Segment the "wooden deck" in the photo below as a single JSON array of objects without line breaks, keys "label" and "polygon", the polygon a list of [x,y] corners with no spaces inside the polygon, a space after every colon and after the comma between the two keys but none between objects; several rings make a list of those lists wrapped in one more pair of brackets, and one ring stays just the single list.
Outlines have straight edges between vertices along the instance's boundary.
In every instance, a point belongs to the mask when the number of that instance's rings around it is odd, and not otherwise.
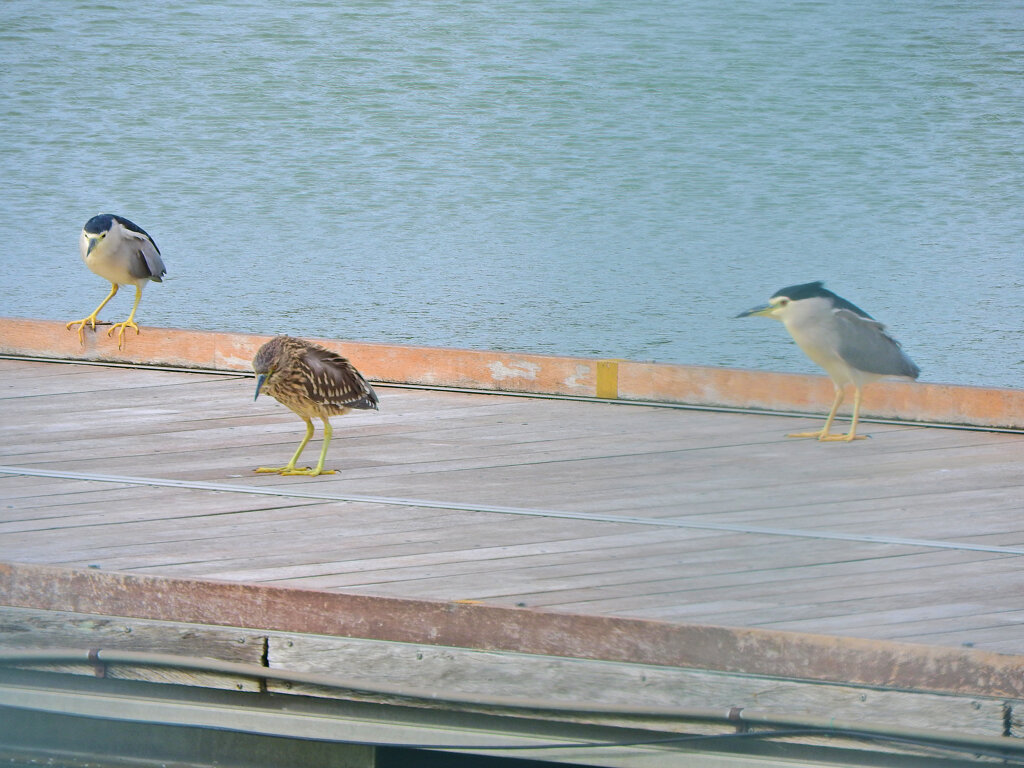
[{"label": "wooden deck", "polygon": [[[270,398],[252,401],[253,379],[237,375],[117,368],[97,365],[1,360],[0,370],[0,561],[116,572],[312,588],[348,594],[463,601],[556,612],[822,634],[1024,654],[1024,434],[865,423],[870,439],[844,445],[785,439],[785,432],[817,425],[818,421],[645,405],[380,387],[381,410],[337,418],[328,462],[339,474],[311,479],[252,474],[254,466],[285,462],[301,437],[302,423]],[[320,431],[305,459],[315,459]]]}]

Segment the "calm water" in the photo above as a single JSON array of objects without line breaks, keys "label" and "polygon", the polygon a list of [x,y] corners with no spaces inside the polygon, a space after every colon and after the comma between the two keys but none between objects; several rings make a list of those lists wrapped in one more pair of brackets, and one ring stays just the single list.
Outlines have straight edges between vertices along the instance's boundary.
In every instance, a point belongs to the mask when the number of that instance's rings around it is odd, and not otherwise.
[{"label": "calm water", "polygon": [[[815,372],[777,322],[731,319],[784,285],[818,278],[886,323],[923,370],[922,380],[1022,387],[1024,381],[1024,6],[1019,2],[679,2],[675,0],[489,3],[465,2],[91,2],[5,0],[0,6],[0,206],[4,225],[0,313],[71,320],[91,312],[108,288],[80,262],[76,242],[84,220],[101,210],[121,213],[149,230],[164,253],[170,276],[146,291],[138,319],[149,324]],[[130,310],[131,291],[124,291],[104,315],[119,320]]]}]

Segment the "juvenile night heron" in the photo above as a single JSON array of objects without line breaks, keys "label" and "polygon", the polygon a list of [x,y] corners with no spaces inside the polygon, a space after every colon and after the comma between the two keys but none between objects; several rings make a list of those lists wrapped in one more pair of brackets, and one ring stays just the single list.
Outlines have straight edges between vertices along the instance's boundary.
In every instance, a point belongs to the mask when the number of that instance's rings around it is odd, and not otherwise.
[{"label": "juvenile night heron", "polygon": [[[282,467],[258,467],[255,472],[289,475],[308,475],[333,474],[335,470],[324,470],[324,463],[332,433],[329,416],[346,414],[353,409],[378,409],[378,397],[368,382],[347,359],[319,345],[289,336],[278,336],[263,345],[254,357],[253,368],[257,375],[255,400],[263,390],[297,414],[306,424],[306,434],[288,464]],[[324,425],[324,441],[316,468],[296,468],[296,464],[314,432],[313,417],[320,418]]]},{"label": "juvenile night heron", "polygon": [[140,301],[143,286],[150,281],[161,282],[166,271],[159,250],[151,237],[140,227],[125,218],[111,214],[100,214],[87,221],[80,236],[80,253],[88,268],[110,282],[112,287],[108,295],[92,314],[83,319],[67,323],[66,328],[78,325],[79,341],[84,344],[84,329],[87,323],[95,330],[98,313],[117,293],[120,285],[134,285],[136,289],[135,301],[127,321],[113,324],[108,332],[108,336],[118,329],[118,349],[123,348],[125,330],[130,327],[139,332],[134,316]]},{"label": "juvenile night heron", "polygon": [[[737,317],[766,316],[780,320],[798,345],[810,359],[825,369],[835,385],[835,397],[823,429],[814,432],[794,433],[789,437],[813,437],[825,441],[850,441],[861,438],[856,435],[863,385],[886,376],[916,379],[921,370],[902,350],[900,344],[885,332],[884,326],[858,307],[827,289],[819,281],[782,288],[769,299],[769,303],[740,313]],[[846,435],[831,435],[830,430],[838,409],[844,398],[844,389],[847,384],[854,385],[855,397],[850,430]]]}]

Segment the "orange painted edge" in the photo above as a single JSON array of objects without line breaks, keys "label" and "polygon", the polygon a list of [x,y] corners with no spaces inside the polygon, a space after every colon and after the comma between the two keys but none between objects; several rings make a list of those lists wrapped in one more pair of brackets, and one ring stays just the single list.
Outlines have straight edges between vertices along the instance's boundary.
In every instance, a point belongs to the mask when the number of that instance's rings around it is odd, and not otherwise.
[{"label": "orange painted edge", "polygon": [[[470,388],[496,391],[593,397],[598,393],[598,359],[319,339],[315,340],[347,356],[370,380],[387,383]],[[57,359],[99,361],[238,371],[249,370],[254,353],[270,336],[142,326],[140,334],[128,333],[123,351],[106,333],[107,326],[85,332],[84,344],[59,321],[0,317],[0,353]],[[617,397],[626,400],[671,403],[698,406],[823,413],[832,401],[832,383],[823,376],[617,360]],[[1024,429],[1024,390],[880,380],[865,390],[863,416],[955,425]]]},{"label": "orange painted edge", "polygon": [[[734,369],[630,362],[619,365],[619,397],[626,399],[654,399],[698,405],[819,413],[826,412],[834,396],[833,384],[826,376]],[[882,380],[865,387],[862,416],[953,425],[1024,429],[1024,389],[991,388],[890,380]],[[850,406],[848,402],[840,413],[848,413]]]}]

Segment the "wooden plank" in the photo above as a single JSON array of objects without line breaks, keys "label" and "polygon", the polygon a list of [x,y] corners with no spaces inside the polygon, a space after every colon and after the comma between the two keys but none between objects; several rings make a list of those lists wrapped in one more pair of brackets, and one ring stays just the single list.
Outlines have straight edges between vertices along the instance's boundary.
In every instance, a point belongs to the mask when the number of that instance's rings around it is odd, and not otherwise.
[{"label": "wooden plank", "polygon": [[[262,525],[262,532],[245,532],[241,538],[233,529],[232,523],[218,529],[206,527],[194,530],[173,525],[162,536],[148,535],[138,542],[111,537],[110,532],[49,531],[44,539],[29,535],[11,534],[3,537],[5,552],[18,551],[23,560],[42,557],[56,549],[61,553],[58,558],[48,557],[46,561],[68,564],[81,563],[83,558],[90,563],[99,562],[107,568],[120,568],[126,565],[124,558],[136,562],[143,558],[158,562],[181,562],[185,552],[188,560],[229,552],[236,556],[246,551],[285,546],[296,552],[304,545],[325,541],[325,535],[321,524],[299,532],[297,520],[293,514],[281,516],[279,521]],[[444,521],[439,519],[435,513],[423,527],[404,531],[403,537],[434,543],[444,541],[452,536],[451,532],[456,526],[460,536],[483,540],[495,528],[491,520],[475,525],[465,523],[463,512]],[[550,521],[543,535],[570,538],[579,534],[574,521]],[[346,547],[347,535],[336,527],[331,536],[340,548]],[[521,520],[515,525],[518,529],[536,537],[538,533],[527,526],[529,521]],[[282,538],[281,529],[291,529],[287,539]],[[551,528],[561,530],[560,534],[552,533]],[[358,519],[352,523],[360,528]],[[593,528],[604,524],[592,523]]]},{"label": "wooden plank", "polygon": [[72,500],[62,495],[59,501],[52,496],[38,497],[35,504],[16,503],[9,505],[9,513],[3,516],[7,522],[0,522],[0,536],[21,533],[30,536],[60,529],[86,529],[109,530],[107,526],[124,526],[120,530],[132,536],[132,527],[156,521],[170,521],[169,525],[180,526],[182,520],[191,520],[197,524],[204,522],[201,518],[215,518],[222,515],[235,516],[248,520],[267,510],[280,511],[316,505],[315,500],[270,498],[257,496],[236,497],[222,493],[185,489],[149,488],[121,488],[111,490],[80,493]]},{"label": "wooden plank", "polygon": [[[570,537],[556,537],[547,533],[541,537],[535,526],[530,526],[528,538],[524,536],[512,543],[501,543],[489,536],[485,544],[466,546],[457,539],[446,537],[436,545],[431,541],[418,546],[402,533],[402,541],[378,542],[379,535],[347,539],[344,551],[333,548],[306,550],[304,554],[222,562],[217,577],[240,581],[286,581],[294,579],[357,573],[370,580],[376,571],[401,570],[403,577],[412,578],[417,573],[441,573],[452,567],[460,572],[484,573],[518,567],[523,568],[554,563],[617,563],[626,558],[618,556],[620,552],[632,554],[636,549],[659,545],[678,559],[678,542],[673,538],[667,542],[664,531],[651,529],[606,531],[596,536],[586,536],[584,532],[574,528]],[[716,535],[710,532],[698,532],[698,537],[705,540]]]},{"label": "wooden plank", "polygon": [[[304,579],[303,584],[320,588],[348,589],[391,584],[407,593],[458,595],[481,599],[500,598],[507,602],[607,613],[631,614],[646,606],[689,607],[710,600],[736,595],[749,603],[758,600],[765,610],[747,616],[743,624],[775,616],[775,606],[781,603],[795,604],[791,590],[801,589],[803,604],[825,609],[840,593],[847,610],[870,605],[880,593],[891,599],[929,601],[935,592],[925,574],[912,580],[901,580],[897,588],[887,589],[888,581],[854,587],[849,576],[828,577],[828,567],[821,567],[821,578],[832,586],[817,586],[814,582],[775,584],[773,579],[765,589],[758,584],[758,572],[746,572],[746,585],[737,577],[729,587],[720,583],[694,588],[702,579],[696,572],[664,566],[664,579],[650,579],[650,568],[658,568],[657,562],[647,567],[638,559],[618,569],[587,569],[574,563],[555,566],[539,566],[530,562],[500,568],[502,578],[487,579],[487,571],[475,571],[463,565],[420,569],[400,568],[375,570],[336,567],[330,570],[342,572]],[[947,567],[948,576],[961,582],[957,589],[941,593],[943,600],[958,599],[982,591],[992,579],[1004,578],[1008,590],[1019,587],[1010,568],[986,567],[975,574],[955,567]],[[472,588],[473,579],[487,586]],[[995,597],[988,603],[999,604]]]},{"label": "wooden plank", "polygon": [[79,480],[67,480],[57,485],[51,478],[42,478],[25,475],[6,474],[0,476],[0,498],[5,501],[28,500],[64,495],[71,496],[80,493],[89,493],[99,489],[109,489],[108,485],[97,481]]},{"label": "wooden plank", "polygon": [[[114,649],[179,655],[261,665],[265,652],[265,640],[262,634],[247,630],[151,621],[141,619],[38,610],[0,606],[0,650],[89,649]],[[259,681],[248,677],[198,671],[187,671],[153,667],[130,667],[122,665],[111,665],[99,671],[102,677],[168,683],[253,692],[261,690]],[[99,674],[94,665],[60,664],[38,667],[51,671],[92,676]]]},{"label": "wooden plank", "polygon": [[[310,671],[346,679],[371,691],[380,686],[401,690],[436,691],[443,697],[500,697],[569,708],[608,707],[626,710],[657,708],[729,710],[734,707],[775,713],[781,716],[818,718],[823,711],[839,721],[878,726],[897,721],[904,727],[993,736],[1004,735],[1004,700],[876,690],[862,687],[827,685],[643,665],[479,651],[445,647],[273,633],[268,639],[268,660],[271,668]],[[332,697],[351,697],[351,692],[268,681],[269,690]],[[572,720],[666,727],[665,720],[574,714]]]},{"label": "wooden plank", "polygon": [[974,648],[979,641],[984,643],[985,647],[996,652],[1014,653],[1019,644],[1022,627],[1020,621],[1012,621],[1000,622],[998,613],[987,621],[980,621],[968,629],[956,627],[951,630],[938,630],[933,626],[917,632],[910,632],[900,637],[898,641],[912,643],[924,643],[969,648]]},{"label": "wooden plank", "polygon": [[[634,611],[644,606],[665,606],[670,613],[673,605],[688,605],[726,594],[744,595],[748,598],[795,604],[794,593],[806,604],[825,606],[839,596],[844,600],[871,599],[878,596],[917,595],[924,599],[935,591],[928,588],[939,577],[960,584],[956,592],[941,592],[942,599],[961,594],[982,591],[992,579],[1015,578],[1016,559],[1004,559],[993,563],[991,555],[980,561],[957,562],[965,557],[959,553],[942,553],[942,557],[930,566],[901,561],[887,567],[876,559],[832,563],[826,562],[794,563],[787,569],[774,568],[774,561],[752,562],[745,568],[740,564],[727,564],[702,574],[698,565],[683,569],[668,569],[665,578],[591,590],[549,591],[534,597],[530,604],[581,610],[583,601],[589,598],[609,612]],[[641,583],[645,602],[639,602],[636,593]]]},{"label": "wooden plank", "polygon": [[30,405],[33,399],[42,396],[67,394],[70,384],[76,393],[101,393],[159,386],[180,385],[202,385],[210,381],[229,381],[237,379],[237,375],[215,374],[198,375],[192,372],[139,369],[133,369],[133,377],[125,378],[123,368],[66,364],[51,364],[26,361],[2,360],[5,382],[0,392],[0,399],[18,398]]},{"label": "wooden plank", "polygon": [[[651,458],[622,457],[618,460],[604,458],[576,457],[568,467],[547,456],[531,454],[528,461],[521,460],[501,466],[484,460],[475,463],[439,465],[436,472],[423,472],[433,467],[423,467],[398,479],[407,496],[426,496],[444,482],[446,488],[458,490],[454,483],[459,478],[450,472],[475,469],[486,473],[490,483],[516,489],[526,500],[516,502],[523,506],[546,506],[560,499],[572,500],[574,488],[585,493],[584,499],[590,501],[605,497],[617,500],[647,498],[654,491],[672,491],[683,509],[699,511],[704,502],[728,508],[722,501],[723,497],[733,504],[756,508],[758,501],[771,503],[773,488],[792,505],[820,503],[823,497],[833,501],[878,497],[886,486],[865,478],[845,479],[839,471],[826,466],[812,481],[795,486],[792,459],[781,455],[779,460],[743,471],[742,451],[733,455],[722,455],[720,466],[730,464],[735,468],[723,471],[710,466],[688,464],[682,461],[663,460],[651,469]],[[915,493],[934,493],[937,483],[927,483],[923,476],[932,469],[925,462],[916,469],[918,484],[912,487],[903,482],[885,495],[909,496]],[[372,478],[355,476],[355,492],[386,495],[397,479],[391,476]],[[981,478],[961,478],[942,484],[947,492],[977,489]],[[1015,494],[1018,487],[1009,486],[1002,493]],[[392,465],[396,476],[400,465]],[[642,464],[645,473],[638,476]],[[1008,464],[1003,471],[1011,472]]]},{"label": "wooden plank", "polygon": [[[828,514],[822,514],[822,505],[809,499],[801,499],[796,503],[781,503],[765,502],[760,507],[751,505],[730,509],[724,502],[720,508],[688,510],[685,519],[699,519],[700,515],[714,514],[714,520],[725,523],[765,524],[780,528],[790,528],[864,531],[867,526],[875,526],[894,535],[910,535],[911,530],[923,538],[964,537],[990,530],[1005,530],[1019,518],[1019,497],[1014,487],[996,489],[975,487],[961,490],[941,491],[923,488],[893,496],[873,496],[838,499],[828,502]],[[958,514],[937,516],[934,509],[947,506],[962,511]]]},{"label": "wooden plank", "polygon": [[[430,564],[389,573],[390,569],[376,572],[366,566],[348,569],[348,573],[335,573],[321,580],[305,582],[321,588],[346,587],[369,583],[414,581],[403,586],[422,592],[431,590],[431,584],[443,591],[453,588],[460,591],[469,589],[479,598],[497,595],[519,595],[545,585],[545,592],[577,591],[590,585],[606,589],[610,585],[625,584],[628,591],[635,592],[640,584],[647,590],[656,587],[675,570],[698,568],[708,574],[715,565],[702,566],[687,562],[692,552],[695,559],[715,563],[701,551],[701,545],[712,537],[685,539],[678,535],[664,537],[676,544],[660,560],[656,557],[645,558],[643,549],[634,557],[618,558],[611,564],[590,558],[542,563],[515,558],[500,560],[464,560]],[[784,540],[770,550],[775,562],[785,561],[791,564],[821,562],[821,553],[802,544]],[[715,537],[726,551],[743,551],[751,536],[742,534]],[[850,545],[842,543],[845,551]]]},{"label": "wooden plank", "polygon": [[[236,662],[288,672],[308,672],[348,682],[356,690],[323,687],[266,679],[266,690],[278,693],[390,702],[395,700],[386,690],[421,696],[420,705],[437,706],[447,697],[464,700],[463,704],[443,704],[446,709],[493,711],[494,704],[469,704],[475,697],[529,708],[529,702],[571,710],[547,718],[693,732],[694,724],[616,713],[651,709],[712,711],[739,708],[783,717],[820,719],[821,711],[838,720],[870,727],[898,720],[903,726],[982,736],[1001,736],[1007,703],[1003,698],[933,694],[770,678],[653,665],[465,649],[435,645],[289,633],[259,633],[232,628],[75,613],[3,607],[0,611],[0,650],[78,649],[119,650]],[[250,677],[144,665],[106,664],[102,666],[50,664],[38,668],[61,672],[186,685],[252,691],[262,690],[260,681]],[[719,726],[696,726],[699,733]],[[442,691],[441,701],[433,701],[436,691]],[[607,712],[586,711],[605,707]]]},{"label": "wooden plank", "polygon": [[857,639],[581,615],[574,615],[445,602],[361,597],[357,595],[218,582],[173,579],[0,563],[0,604],[46,610],[64,610],[160,620],[257,628],[271,632],[298,632],[490,650],[706,669],[724,672],[992,697],[1024,698],[1024,658],[970,650],[891,644]]},{"label": "wooden plank", "polygon": [[[832,572],[840,585],[850,578],[850,564],[870,573],[883,569],[887,574],[880,582],[893,579],[892,570],[915,567],[912,563],[884,568],[879,560],[848,560],[837,564],[815,557],[804,563],[790,561],[788,569],[779,569],[775,560],[742,557],[744,549],[738,550],[731,561],[720,564],[715,559],[692,556],[698,547],[683,548],[676,540],[659,541],[657,550],[650,549],[659,531],[604,538],[635,542],[642,554],[617,555],[615,548],[593,550],[596,539],[569,539],[458,550],[428,547],[364,549],[311,553],[308,563],[286,557],[248,564],[253,570],[219,571],[218,577],[244,581],[274,580],[281,583],[301,578],[306,585],[316,584],[309,578],[353,575],[352,585],[377,580],[374,575],[379,572],[391,580],[406,580],[423,576],[449,573],[478,575],[481,584],[487,583],[488,569],[499,572],[516,568],[533,570],[537,567],[561,563],[584,571],[620,574],[620,590],[605,584],[590,591],[580,588],[565,590],[559,582],[531,596],[530,605],[560,605],[592,598],[591,611],[615,613],[635,609],[638,593],[677,603],[685,601],[702,590],[720,594],[731,588],[741,592],[770,575],[770,583],[780,582],[780,589],[800,590],[805,582],[825,581]],[[960,553],[943,553],[942,567],[956,574],[956,557],[966,557]],[[654,560],[653,551],[665,552],[660,561]],[[659,572],[654,574],[643,566],[648,563]]]},{"label": "wooden plank", "polygon": [[[927,626],[930,633],[941,634],[963,626],[965,617],[987,617],[992,609],[983,603],[975,602],[929,604],[910,608],[904,603],[888,599],[876,601],[872,604],[877,610],[863,610],[855,614],[829,615],[829,610],[815,611],[813,607],[802,607],[788,608],[777,620],[766,621],[753,625],[764,628],[800,632],[804,627],[813,626],[831,634],[846,634],[851,626],[864,627],[868,633],[872,627],[898,623],[901,630],[911,624],[921,634],[920,627]],[[988,623],[987,618],[982,618],[980,623]],[[809,618],[802,617],[817,613]],[[915,633],[908,630],[907,635]]]}]

